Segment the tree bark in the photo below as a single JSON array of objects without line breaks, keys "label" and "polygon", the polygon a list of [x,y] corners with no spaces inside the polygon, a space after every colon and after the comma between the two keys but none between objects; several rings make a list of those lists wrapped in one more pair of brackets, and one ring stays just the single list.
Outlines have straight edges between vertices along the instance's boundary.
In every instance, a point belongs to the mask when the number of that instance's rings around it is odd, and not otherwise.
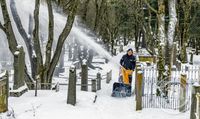
[{"label": "tree bark", "polygon": [[187,63],[187,53],[186,51],[187,43],[189,39],[189,28],[190,18],[190,14],[192,2],[192,0],[183,0],[182,3],[184,14],[184,19],[183,30],[183,34],[181,46],[181,62],[183,63]]},{"label": "tree bark", "polygon": [[95,0],[96,6],[96,15],[95,20],[94,31],[97,31],[99,27],[99,24],[102,18],[103,13],[105,6],[106,0],[102,0],[100,6],[99,6],[97,1],[98,1],[100,0]]},{"label": "tree bark", "polygon": [[[163,81],[166,79],[165,71],[165,67],[164,48],[166,43],[165,38],[165,5],[164,0],[158,0],[158,10],[157,14],[158,24],[158,61],[157,65],[158,69],[158,83],[157,85],[162,87],[161,92],[162,90],[162,93],[166,93],[164,95],[166,96],[167,95],[164,88],[165,86],[163,85],[165,85]],[[157,95],[160,95],[160,90],[157,89]]]},{"label": "tree bark", "polygon": [[[43,64],[43,60],[41,50],[40,44],[39,29],[39,16],[40,4],[40,0],[35,0],[35,4],[34,17],[34,25],[35,23],[34,27],[33,34],[34,50],[37,58],[37,75],[41,75],[42,74],[43,66],[42,66]],[[40,78],[42,79],[41,76]]]},{"label": "tree bark", "polygon": [[17,49],[17,44],[18,46],[16,38],[14,34],[13,28],[12,27],[11,22],[7,8],[6,1],[7,0],[1,0],[1,5],[4,22],[4,25],[0,25],[2,26],[2,29],[6,34],[9,46],[9,48],[12,54],[14,55],[14,54]]},{"label": "tree bark", "polygon": [[50,84],[52,81],[52,79],[53,73],[57,64],[59,60],[59,57],[61,53],[63,45],[66,39],[70,32],[73,25],[73,24],[75,17],[75,16],[77,9],[79,1],[80,0],[76,0],[72,1],[72,2],[68,15],[67,22],[64,29],[63,30],[59,37],[56,48],[55,52],[50,64],[48,71],[48,78],[47,78]]},{"label": "tree bark", "polygon": [[165,37],[165,18],[164,20],[165,14],[165,7],[164,0],[158,0],[158,11],[157,15],[158,23],[158,38],[159,42],[158,47],[158,59],[159,59],[158,63],[158,67],[159,75],[158,80],[160,80],[164,79],[164,75],[163,77],[165,69],[164,68],[165,63],[164,60],[164,53]]},{"label": "tree bark", "polygon": [[82,17],[83,21],[86,21],[87,15],[88,7],[90,0],[86,0],[85,4],[84,5],[83,16]]},{"label": "tree bark", "polygon": [[46,57],[45,64],[44,68],[45,66],[43,78],[44,83],[51,82],[47,80],[47,75],[51,60],[52,54],[51,52],[53,43],[54,33],[54,18],[52,4],[51,0],[47,0],[47,4],[48,10],[49,19],[48,34],[48,41],[46,47]]},{"label": "tree bark", "polygon": [[168,38],[167,42],[166,59],[165,61],[167,66],[168,66],[167,77],[168,75],[168,82],[171,78],[171,70],[173,63],[173,44],[174,40],[175,28],[177,22],[176,7],[176,0],[169,0],[168,2],[169,6],[168,4],[169,10],[169,18],[168,31],[168,35],[167,39]]}]

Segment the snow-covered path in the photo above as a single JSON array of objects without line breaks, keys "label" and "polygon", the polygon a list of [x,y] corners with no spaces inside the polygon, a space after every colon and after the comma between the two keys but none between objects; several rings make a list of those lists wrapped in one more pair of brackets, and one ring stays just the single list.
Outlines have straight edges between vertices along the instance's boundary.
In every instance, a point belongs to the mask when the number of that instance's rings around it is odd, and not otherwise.
[{"label": "snow-covered path", "polygon": [[[118,69],[111,64],[107,64],[104,68],[105,70],[108,68],[113,68],[113,80],[107,85],[104,79],[102,82],[102,89],[96,93],[80,91],[80,87],[77,87],[77,102],[76,106],[71,106],[66,103],[67,97],[67,86],[63,86],[59,92],[51,91],[38,91],[38,97],[34,97],[34,91],[30,91],[25,94],[19,98],[15,98],[11,97],[9,99],[9,107],[12,107],[14,111],[16,119],[67,119],[65,118],[72,119],[189,119],[189,112],[185,113],[179,113],[172,110],[152,109],[144,109],[141,111],[135,111],[135,105],[134,96],[130,97],[122,98],[117,98],[111,97],[111,93],[112,87],[113,82],[117,81],[118,73]],[[93,103],[95,95],[98,95],[96,102],[97,103]]]}]

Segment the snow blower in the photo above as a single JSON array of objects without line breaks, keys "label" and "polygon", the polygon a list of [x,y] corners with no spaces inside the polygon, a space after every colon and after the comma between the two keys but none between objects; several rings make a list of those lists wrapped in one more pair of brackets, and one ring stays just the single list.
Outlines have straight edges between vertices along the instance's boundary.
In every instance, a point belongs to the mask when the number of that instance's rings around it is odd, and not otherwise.
[{"label": "snow blower", "polygon": [[126,96],[130,97],[132,93],[131,92],[131,87],[132,89],[129,79],[132,78],[132,71],[130,70],[126,70],[126,69],[122,67],[120,71],[119,76],[118,82],[115,82],[113,85],[112,93],[112,97],[128,97]]}]

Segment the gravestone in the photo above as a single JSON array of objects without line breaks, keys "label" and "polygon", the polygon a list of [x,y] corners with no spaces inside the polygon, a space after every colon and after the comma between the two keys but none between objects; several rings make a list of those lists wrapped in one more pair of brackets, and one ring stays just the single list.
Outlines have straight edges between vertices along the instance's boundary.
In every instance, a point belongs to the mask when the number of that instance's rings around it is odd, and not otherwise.
[{"label": "gravestone", "polygon": [[25,80],[24,79],[24,75],[25,59],[25,54],[23,48],[24,47],[19,46],[18,49],[19,50],[15,52],[14,57],[14,82],[13,89],[15,90],[21,87],[22,86],[24,86],[25,82],[24,84]]},{"label": "gravestone", "polygon": [[18,45],[17,50],[14,54],[14,65],[13,63],[14,69],[14,79],[13,90],[10,91],[10,96],[18,97],[25,93],[28,90],[26,86],[25,85],[25,74],[24,76],[25,72],[24,74],[25,68],[24,70],[25,66],[25,53],[22,46],[19,46]]},{"label": "gravestone", "polygon": [[81,75],[81,90],[84,91],[88,91],[88,71],[87,60],[84,59],[83,61]]},{"label": "gravestone", "polygon": [[98,72],[97,75],[97,90],[101,90],[101,81],[102,77],[101,79],[101,73]]},{"label": "gravestone", "polygon": [[97,91],[96,86],[97,86],[96,81],[96,79],[92,79],[91,82],[92,80],[92,92],[96,92]]},{"label": "gravestone", "polygon": [[76,102],[76,67],[73,65],[72,65],[69,70],[69,78],[68,93],[67,100],[67,104],[70,104],[75,106]]}]

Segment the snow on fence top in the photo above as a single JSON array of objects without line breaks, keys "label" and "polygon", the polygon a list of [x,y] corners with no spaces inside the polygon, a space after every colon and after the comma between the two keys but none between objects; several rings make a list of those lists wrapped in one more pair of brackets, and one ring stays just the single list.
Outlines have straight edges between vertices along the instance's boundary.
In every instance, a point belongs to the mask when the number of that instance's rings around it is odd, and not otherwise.
[{"label": "snow on fence top", "polygon": [[[199,66],[193,65],[186,65],[188,66],[183,66],[182,65],[181,70],[177,70],[179,69],[174,67],[172,71],[171,77],[171,81],[175,82],[179,82],[180,81],[179,79],[181,74],[185,74],[187,77],[187,83],[191,83],[192,84],[196,82],[200,82],[199,76],[200,74],[200,70]],[[143,66],[142,68],[144,71],[144,78],[156,80],[158,76],[158,71],[156,65],[152,65],[154,66]]]}]

